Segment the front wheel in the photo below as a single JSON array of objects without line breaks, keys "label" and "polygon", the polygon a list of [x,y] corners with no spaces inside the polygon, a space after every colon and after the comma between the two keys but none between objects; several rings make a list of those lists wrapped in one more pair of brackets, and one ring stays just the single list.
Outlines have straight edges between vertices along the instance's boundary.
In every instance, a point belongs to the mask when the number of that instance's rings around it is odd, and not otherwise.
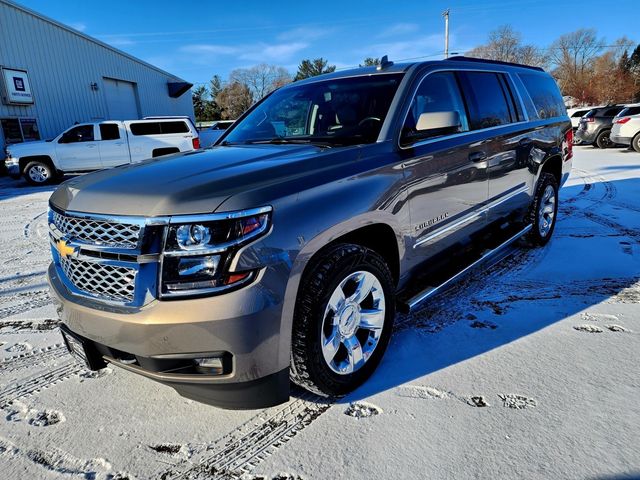
[{"label": "front wheel", "polygon": [[304,275],[296,305],[294,319],[292,343],[291,376],[293,382],[317,394],[328,396],[345,395],[359,386],[371,375],[379,363],[389,342],[395,314],[394,283],[389,267],[381,256],[368,248],[352,244],[340,244],[330,249],[310,266],[310,271]]},{"label": "front wheel", "polygon": [[557,218],[558,204],[558,184],[554,175],[547,173],[543,173],[540,178],[537,185],[530,216],[532,227],[529,233],[528,238],[533,245],[542,246],[549,242],[554,230]]},{"label": "front wheel", "polygon": [[38,186],[50,183],[55,178],[55,173],[52,167],[48,163],[40,161],[33,161],[28,163],[23,171],[25,179],[29,184]]}]

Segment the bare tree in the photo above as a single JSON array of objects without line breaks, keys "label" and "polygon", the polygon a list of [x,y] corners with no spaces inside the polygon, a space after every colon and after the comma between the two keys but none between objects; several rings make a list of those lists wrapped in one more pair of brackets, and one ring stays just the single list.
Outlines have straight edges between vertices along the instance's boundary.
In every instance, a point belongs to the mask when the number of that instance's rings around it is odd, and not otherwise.
[{"label": "bare tree", "polygon": [[477,47],[467,52],[467,56],[482,58],[501,61],[511,62],[544,67],[547,65],[547,57],[542,50],[532,45],[523,45],[521,42],[521,37],[520,33],[515,31],[510,25],[503,25],[489,33],[488,43]]},{"label": "bare tree", "polygon": [[253,95],[250,89],[246,84],[236,81],[234,81],[223,87],[216,97],[216,102],[221,109],[221,114],[223,119],[236,119],[249,108],[250,108],[254,101]]},{"label": "bare tree", "polygon": [[263,63],[247,69],[236,69],[231,72],[229,78],[229,83],[237,82],[248,86],[253,96],[254,100],[258,100],[274,90],[292,81],[291,75],[285,68],[272,65],[268,65]]}]

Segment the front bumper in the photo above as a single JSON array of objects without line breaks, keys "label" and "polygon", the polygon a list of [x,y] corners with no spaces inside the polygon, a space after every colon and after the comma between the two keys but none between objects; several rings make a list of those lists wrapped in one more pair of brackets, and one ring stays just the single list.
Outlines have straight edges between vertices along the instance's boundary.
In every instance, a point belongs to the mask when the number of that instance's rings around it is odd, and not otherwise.
[{"label": "front bumper", "polygon": [[[52,263],[47,273],[52,295],[64,326],[98,352],[105,361],[173,387],[180,395],[224,408],[261,408],[285,402],[289,397],[289,380],[288,363],[278,359],[285,355],[280,355],[281,299],[266,287],[275,273],[266,268],[253,283],[239,290],[216,296],[196,299],[165,301],[156,300],[140,308],[112,307],[73,294],[65,287]],[[228,370],[219,375],[205,375],[196,373],[176,374],[173,368],[164,369],[170,360],[187,362],[196,357],[215,356],[225,354],[229,359]]]},{"label": "front bumper", "polygon": [[7,173],[8,175],[14,178],[19,178],[20,176],[19,160],[17,158],[9,157],[4,160]]},{"label": "front bumper", "polygon": [[611,134],[610,139],[613,143],[625,145],[631,145],[632,138],[630,137],[625,137],[616,135],[612,135]]}]

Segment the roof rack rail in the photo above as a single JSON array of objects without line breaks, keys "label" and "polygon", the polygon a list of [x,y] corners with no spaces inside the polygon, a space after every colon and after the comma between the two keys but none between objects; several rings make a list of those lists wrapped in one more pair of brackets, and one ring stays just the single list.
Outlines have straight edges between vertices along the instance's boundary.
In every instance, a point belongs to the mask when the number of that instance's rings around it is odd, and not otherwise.
[{"label": "roof rack rail", "polygon": [[486,63],[497,64],[501,65],[514,66],[531,69],[544,72],[544,68],[533,66],[516,63],[494,60],[473,57],[459,56],[453,56],[455,57],[450,57],[446,60]]}]

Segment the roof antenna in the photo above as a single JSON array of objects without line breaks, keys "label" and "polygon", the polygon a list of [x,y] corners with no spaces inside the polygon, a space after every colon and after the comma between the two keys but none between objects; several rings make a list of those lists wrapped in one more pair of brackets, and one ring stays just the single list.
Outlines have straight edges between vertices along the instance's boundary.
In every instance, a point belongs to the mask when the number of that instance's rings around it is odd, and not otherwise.
[{"label": "roof antenna", "polygon": [[393,65],[393,62],[388,60],[388,56],[386,55],[384,55],[381,60],[379,65],[377,66],[377,70],[380,71]]}]

